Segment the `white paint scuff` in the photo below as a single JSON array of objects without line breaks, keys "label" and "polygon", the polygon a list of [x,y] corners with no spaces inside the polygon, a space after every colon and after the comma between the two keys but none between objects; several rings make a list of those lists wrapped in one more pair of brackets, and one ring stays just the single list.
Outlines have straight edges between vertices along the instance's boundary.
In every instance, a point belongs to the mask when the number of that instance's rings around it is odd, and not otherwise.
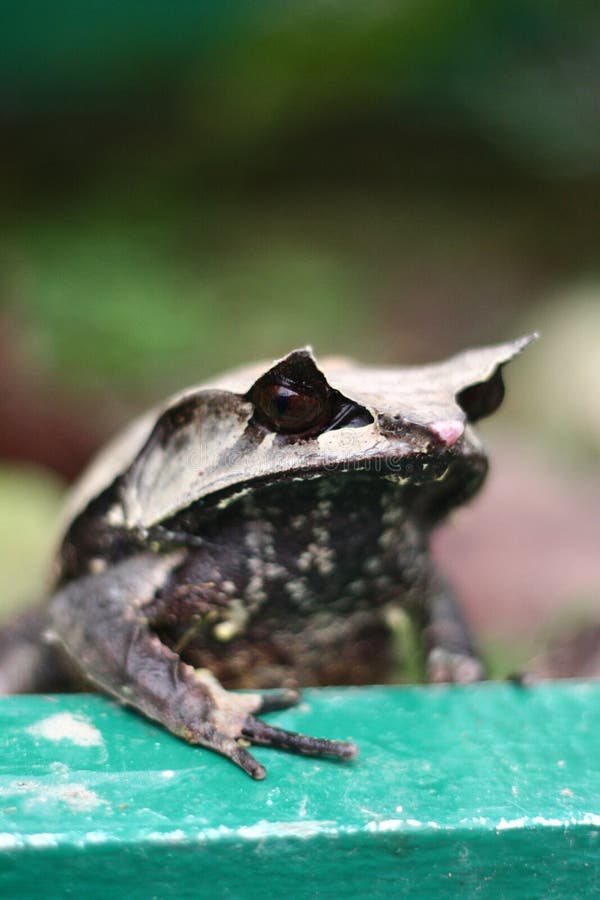
[{"label": "white paint scuff", "polygon": [[56,742],[66,740],[80,747],[93,747],[104,746],[104,740],[99,730],[85,717],[79,714],[75,715],[70,713],[57,713],[34,723],[25,730],[34,737]]}]

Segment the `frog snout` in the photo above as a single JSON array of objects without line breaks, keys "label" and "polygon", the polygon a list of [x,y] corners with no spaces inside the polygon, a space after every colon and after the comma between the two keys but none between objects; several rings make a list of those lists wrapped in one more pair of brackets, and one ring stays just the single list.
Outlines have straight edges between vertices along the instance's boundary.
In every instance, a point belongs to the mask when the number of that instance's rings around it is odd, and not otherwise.
[{"label": "frog snout", "polygon": [[464,433],[465,423],[458,419],[448,419],[435,422],[429,425],[428,429],[441,444],[446,447],[452,447],[457,441]]}]

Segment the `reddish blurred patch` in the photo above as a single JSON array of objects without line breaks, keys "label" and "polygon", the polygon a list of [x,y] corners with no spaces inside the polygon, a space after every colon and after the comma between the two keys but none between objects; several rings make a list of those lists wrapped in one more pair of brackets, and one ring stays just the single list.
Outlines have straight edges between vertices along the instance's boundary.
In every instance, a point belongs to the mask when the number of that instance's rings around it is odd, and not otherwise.
[{"label": "reddish blurred patch", "polygon": [[19,352],[19,343],[13,326],[5,320],[0,320],[0,382],[2,386],[0,393],[0,458],[37,464],[52,470],[71,481],[82,469],[98,446],[104,441],[112,429],[109,413],[95,406],[92,415],[88,405],[48,381],[43,372],[36,372],[26,365]]},{"label": "reddish blurred patch", "polygon": [[600,624],[591,624],[586,627],[567,634],[562,638],[551,645],[547,651],[534,659],[528,669],[532,676],[532,680],[539,679],[574,677],[581,678],[600,678]]},{"label": "reddish blurred patch", "polygon": [[597,477],[569,475],[552,470],[547,462],[535,458],[532,452],[516,443],[493,449],[491,474],[481,496],[469,507],[461,511],[434,536],[434,552],[455,588],[467,615],[478,633],[503,639],[527,640],[540,635],[545,625],[562,613],[588,611],[600,621],[600,486]]}]

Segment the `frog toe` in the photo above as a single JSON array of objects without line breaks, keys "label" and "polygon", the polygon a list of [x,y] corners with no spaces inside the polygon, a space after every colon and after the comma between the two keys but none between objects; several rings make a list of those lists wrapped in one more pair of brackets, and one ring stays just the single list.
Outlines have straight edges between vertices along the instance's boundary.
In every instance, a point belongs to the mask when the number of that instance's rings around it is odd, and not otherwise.
[{"label": "frog toe", "polygon": [[259,710],[261,713],[285,709],[292,707],[298,704],[301,698],[300,691],[292,689],[277,689],[266,692],[261,692],[261,705]]},{"label": "frog toe", "polygon": [[343,759],[351,759],[357,755],[358,749],[356,745],[350,742],[332,740],[313,737],[299,733],[288,731],[269,724],[250,715],[242,729],[242,736],[253,744],[271,747],[302,755],[313,756],[326,756]]}]

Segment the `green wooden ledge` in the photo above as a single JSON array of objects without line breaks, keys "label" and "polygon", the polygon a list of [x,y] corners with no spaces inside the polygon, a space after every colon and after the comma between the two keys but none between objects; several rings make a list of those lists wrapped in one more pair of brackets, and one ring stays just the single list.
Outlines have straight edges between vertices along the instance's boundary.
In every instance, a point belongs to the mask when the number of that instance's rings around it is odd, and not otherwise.
[{"label": "green wooden ledge", "polygon": [[0,897],[88,897],[167,898],[288,896],[293,898],[376,897],[578,898],[600,896],[600,683],[562,683],[525,689],[502,683],[463,687],[399,687],[306,691],[303,706],[268,717],[283,727],[331,737],[352,738],[360,745],[360,757],[349,763],[299,758],[259,747],[255,752],[268,769],[267,781],[254,782],[221,757],[179,742],[160,728],[96,695],[11,697],[0,700]]}]

